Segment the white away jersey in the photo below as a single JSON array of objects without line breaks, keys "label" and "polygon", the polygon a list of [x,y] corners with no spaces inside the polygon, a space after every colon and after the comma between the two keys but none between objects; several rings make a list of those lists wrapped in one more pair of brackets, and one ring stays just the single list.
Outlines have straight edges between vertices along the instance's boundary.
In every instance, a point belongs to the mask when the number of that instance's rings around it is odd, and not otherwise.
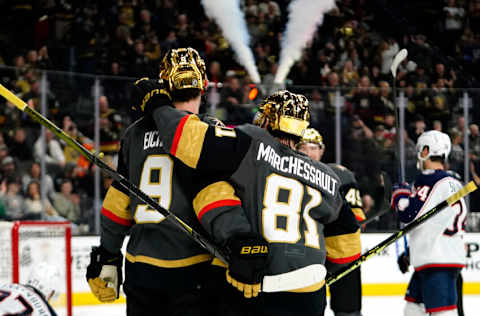
[{"label": "white away jersey", "polygon": [[[463,238],[465,222],[467,213],[467,207],[463,198],[451,206],[447,207],[435,215],[413,230],[410,234],[410,260],[416,271],[432,267],[464,267],[466,258]],[[462,184],[442,170],[426,170],[415,179],[414,190],[408,199],[408,206],[399,212],[400,221],[409,222],[421,216],[427,211],[439,204],[458,191],[462,188]]]},{"label": "white away jersey", "polygon": [[56,316],[56,313],[48,305],[42,297],[35,291],[32,288],[18,284],[8,284],[0,283],[0,315],[20,315],[43,316]]}]

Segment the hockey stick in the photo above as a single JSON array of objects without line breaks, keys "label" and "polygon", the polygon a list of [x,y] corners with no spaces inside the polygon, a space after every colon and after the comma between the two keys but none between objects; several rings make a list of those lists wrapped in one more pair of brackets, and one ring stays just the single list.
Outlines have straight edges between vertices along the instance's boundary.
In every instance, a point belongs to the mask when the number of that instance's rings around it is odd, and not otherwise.
[{"label": "hockey stick", "polygon": [[382,186],[383,188],[383,199],[379,208],[379,211],[374,215],[364,220],[359,223],[361,225],[365,225],[382,216],[388,212],[391,211],[391,206],[390,202],[392,190],[392,186],[390,178],[386,172],[382,171],[380,174]]},{"label": "hockey stick", "polygon": [[396,136],[397,146],[397,152],[399,160],[399,173],[400,171],[399,178],[401,184],[405,181],[405,169],[403,155],[401,157],[401,145],[400,140],[403,140],[403,136],[400,134],[403,133],[403,130],[400,130],[400,126],[398,109],[397,102],[396,80],[397,70],[400,63],[407,57],[408,53],[407,49],[401,49],[396,55],[393,60],[390,68],[393,78],[393,97],[395,117]]},{"label": "hockey stick", "polygon": [[[393,99],[395,116],[396,138],[396,149],[398,160],[399,183],[405,183],[405,168],[404,151],[402,151],[403,141],[404,143],[403,129],[400,129],[399,112],[399,108],[397,104],[396,78],[397,74],[397,70],[400,63],[407,57],[408,53],[407,49],[401,49],[396,55],[393,60],[390,68],[393,78]],[[405,251],[407,249],[408,245],[406,234],[403,238]],[[396,252],[398,258],[399,256],[399,248],[397,240],[395,243],[396,247]],[[402,228],[402,224],[400,224],[400,228]]]},{"label": "hockey stick", "polygon": [[471,181],[463,187],[456,193],[452,195],[444,201],[426,212],[399,231],[378,244],[373,248],[369,250],[347,266],[328,277],[325,284],[330,285],[337,281],[358,267],[364,262],[380,252],[403,236],[408,232],[415,228],[448,206],[450,206],[459,200],[477,189],[475,182]]},{"label": "hockey stick", "polygon": [[[201,246],[223,262],[228,264],[228,254],[222,249],[218,247],[205,237],[196,231],[170,211],[160,206],[156,201],[151,198],[120,174],[115,171],[96,155],[92,153],[48,119],[29,106],[9,90],[0,84],[0,95],[16,106],[20,110],[28,115],[33,119],[50,130],[62,140],[92,163],[96,165],[100,168],[127,190],[152,208],[156,210],[177,227],[186,233]],[[285,273],[267,276],[264,276],[262,284],[262,291],[267,292],[275,292],[293,290],[313,285],[324,280],[326,273],[325,269],[322,265],[316,264]]]}]

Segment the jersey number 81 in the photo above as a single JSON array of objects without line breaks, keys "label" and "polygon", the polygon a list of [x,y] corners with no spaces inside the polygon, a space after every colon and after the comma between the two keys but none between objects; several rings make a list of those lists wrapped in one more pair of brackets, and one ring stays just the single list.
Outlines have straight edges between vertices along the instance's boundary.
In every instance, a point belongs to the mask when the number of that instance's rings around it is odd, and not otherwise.
[{"label": "jersey number 81", "polygon": [[[314,248],[320,248],[319,236],[316,221],[311,217],[309,213],[311,209],[320,205],[322,201],[321,193],[319,191],[307,186],[306,191],[311,197],[309,201],[302,210],[302,203],[305,187],[302,183],[295,179],[289,178],[276,174],[272,174],[266,178],[266,182],[262,214],[263,235],[269,242],[292,243],[296,243],[301,239],[300,224],[300,218],[303,217],[306,227],[304,232],[305,238],[305,245]],[[287,202],[279,201],[280,190],[284,190],[288,192],[288,198]],[[278,220],[280,216],[286,218],[285,228],[278,227]]]}]

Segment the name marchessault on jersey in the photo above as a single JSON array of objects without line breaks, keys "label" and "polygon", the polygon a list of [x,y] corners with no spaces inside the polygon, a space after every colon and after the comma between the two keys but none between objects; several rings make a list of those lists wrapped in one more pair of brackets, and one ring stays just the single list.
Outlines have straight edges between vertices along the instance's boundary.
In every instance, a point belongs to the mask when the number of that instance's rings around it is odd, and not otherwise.
[{"label": "name marchessault on jersey", "polygon": [[269,145],[266,146],[261,142],[258,149],[257,160],[263,160],[271,165],[273,168],[285,173],[289,173],[305,179],[315,185],[318,186],[330,194],[335,195],[335,191],[337,186],[337,180],[326,173],[318,169],[314,166],[305,161],[294,156],[279,156],[274,149]]}]

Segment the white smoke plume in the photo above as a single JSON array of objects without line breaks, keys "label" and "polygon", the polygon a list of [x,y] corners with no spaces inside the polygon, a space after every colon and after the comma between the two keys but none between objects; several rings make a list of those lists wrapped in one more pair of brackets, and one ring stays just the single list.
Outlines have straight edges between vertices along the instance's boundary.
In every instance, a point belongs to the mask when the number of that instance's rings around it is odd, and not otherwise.
[{"label": "white smoke plume", "polygon": [[239,0],[201,0],[206,13],[210,18],[214,19],[221,29],[225,37],[230,44],[236,55],[239,63],[244,66],[254,83],[260,83],[260,76],[257,69],[252,51],[249,46],[250,39],[244,15],[240,8]]},{"label": "white smoke plume", "polygon": [[295,0],[289,4],[289,19],[284,33],[282,38],[279,65],[274,81],[275,83],[279,84],[283,83],[291,68],[295,61],[300,59],[303,49],[309,40],[311,40],[318,26],[322,24],[324,14],[335,7],[335,0]]}]

